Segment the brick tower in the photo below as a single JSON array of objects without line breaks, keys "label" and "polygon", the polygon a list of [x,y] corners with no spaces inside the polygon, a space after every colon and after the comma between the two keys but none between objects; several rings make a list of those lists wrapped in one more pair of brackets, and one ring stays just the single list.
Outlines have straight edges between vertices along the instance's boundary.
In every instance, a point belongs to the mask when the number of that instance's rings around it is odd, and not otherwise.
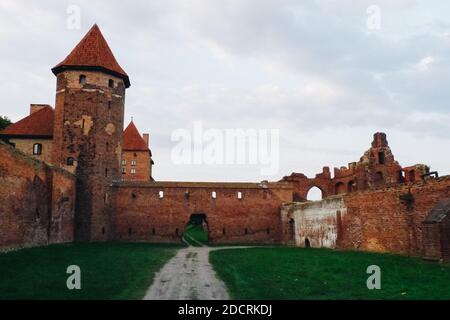
[{"label": "brick tower", "polygon": [[125,89],[131,85],[126,73],[117,62],[98,26],[94,25],[67,57],[51,70],[57,77],[53,145],[53,163],[76,173],[77,177],[77,198],[75,212],[75,241],[100,241],[112,239],[110,200],[110,185],[113,180],[120,180],[121,176],[120,163],[124,113]]}]

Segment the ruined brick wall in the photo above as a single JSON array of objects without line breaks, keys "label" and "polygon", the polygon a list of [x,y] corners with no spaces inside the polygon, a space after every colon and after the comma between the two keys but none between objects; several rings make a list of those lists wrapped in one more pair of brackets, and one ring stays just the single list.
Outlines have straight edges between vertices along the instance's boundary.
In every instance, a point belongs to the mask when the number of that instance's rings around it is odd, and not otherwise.
[{"label": "ruined brick wall", "polygon": [[[120,163],[123,126],[125,91],[124,83],[122,79],[104,73],[83,70],[85,71],[65,71],[58,74],[57,81],[55,112],[55,121],[53,138],[54,144],[54,157],[53,164],[61,166],[66,165],[68,158],[73,158],[77,164],[76,174],[78,178],[77,182],[76,223],[76,239],[82,241],[97,241],[110,239],[111,214],[109,204],[111,193],[110,186],[113,180],[120,180],[121,176]],[[79,83],[80,75],[85,75],[86,83]],[[108,86],[111,79],[114,83],[113,87]]]},{"label": "ruined brick wall", "polygon": [[[30,139],[12,138],[8,141],[13,144],[14,144],[16,149],[20,150],[25,153],[36,159],[49,163],[52,161],[53,143],[52,139]],[[39,155],[33,155],[33,146],[37,143],[42,144],[42,153]]]},{"label": "ruined brick wall", "polygon": [[[122,151],[122,180],[131,181],[150,181],[151,173],[151,160],[149,151]],[[133,174],[132,169],[135,169]]]},{"label": "ruined brick wall", "polygon": [[[115,211],[114,222],[116,240],[129,241],[180,242],[185,226],[189,222],[191,214],[202,213],[206,215],[208,223],[210,242],[261,242],[270,243],[279,242],[281,234],[280,211],[282,203],[292,201],[292,189],[289,185],[280,183],[268,183],[267,188],[255,183],[192,183],[170,182],[153,182],[145,183],[119,182],[115,184],[113,194]],[[216,192],[217,198],[212,198],[212,191]],[[164,193],[164,198],[159,197],[160,190]],[[238,199],[238,192],[242,192],[242,199]]]},{"label": "ruined brick wall", "polygon": [[338,196],[332,196],[321,201],[307,202],[286,204],[282,206],[281,212],[282,226],[282,242],[286,244],[290,244],[302,247],[308,246],[315,247],[320,247],[335,248],[340,234],[341,222],[346,213],[346,208],[342,197]]},{"label": "ruined brick wall", "polygon": [[[0,249],[4,249],[28,246],[42,245],[54,242],[68,242],[73,240],[73,210],[75,198],[75,177],[67,172],[50,167],[43,162],[36,160],[5,144],[0,141],[0,198]],[[65,197],[64,204],[59,206],[62,197]]]},{"label": "ruined brick wall", "polygon": [[368,191],[345,195],[344,200],[348,212],[342,220],[343,229],[338,245],[341,248],[397,253],[422,256],[423,222],[426,216],[439,200],[450,198],[450,175],[436,179],[430,179],[411,184],[406,184],[374,191]]},{"label": "ruined brick wall", "polygon": [[415,183],[406,184],[375,190],[368,190],[330,197],[321,201],[285,204],[281,209],[282,223],[282,243],[304,246],[307,237],[312,247],[335,247],[345,249],[396,253],[417,256],[423,256],[424,241],[429,242],[430,251],[429,255],[440,256],[439,251],[445,252],[446,248],[441,248],[442,244],[450,243],[445,236],[450,224],[449,219],[438,225],[423,225],[424,221],[432,208],[442,199],[450,199],[450,176],[425,180]]},{"label": "ruined brick wall", "polygon": [[[293,173],[289,176],[286,176],[280,181],[289,182],[295,187],[295,201],[306,201],[308,192],[312,187],[318,187],[322,192],[323,198],[333,195],[349,193],[363,190],[383,188],[387,186],[394,186],[404,182],[404,171],[395,159],[386,139],[386,134],[382,133],[375,133],[373,139],[371,146],[363,155],[358,162],[349,163],[348,167],[334,168],[334,176],[332,179],[329,167],[324,167],[322,172],[318,174],[313,178],[309,178],[300,173]],[[416,181],[421,180],[420,176]]]}]

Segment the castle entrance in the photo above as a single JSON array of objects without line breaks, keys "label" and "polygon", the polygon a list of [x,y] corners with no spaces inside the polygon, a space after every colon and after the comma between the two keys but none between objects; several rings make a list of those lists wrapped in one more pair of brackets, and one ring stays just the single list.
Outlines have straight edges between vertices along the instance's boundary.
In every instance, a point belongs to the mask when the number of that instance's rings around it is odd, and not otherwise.
[{"label": "castle entrance", "polygon": [[209,231],[207,218],[206,214],[202,213],[195,213],[191,215],[189,220],[185,227],[183,235],[183,240],[190,245],[195,246],[202,246],[207,244],[209,239]]}]

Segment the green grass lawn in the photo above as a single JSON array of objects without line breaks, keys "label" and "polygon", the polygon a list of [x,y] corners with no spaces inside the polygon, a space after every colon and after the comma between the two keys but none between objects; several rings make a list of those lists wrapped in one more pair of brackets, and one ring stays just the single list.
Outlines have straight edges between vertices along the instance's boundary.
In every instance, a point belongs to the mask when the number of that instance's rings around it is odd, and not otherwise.
[{"label": "green grass lawn", "polygon": [[[219,277],[223,279],[229,289],[232,298],[237,299],[450,299],[450,265],[424,261],[418,258],[412,258],[394,255],[357,252],[334,251],[326,249],[306,249],[298,248],[278,247],[271,248],[234,249],[210,252],[210,260]],[[370,275],[366,272],[368,265],[378,265],[381,269],[381,290],[368,290],[366,284],[367,279]]]},{"label": "green grass lawn", "polygon": [[[0,254],[0,299],[141,299],[152,281],[155,272],[159,270],[175,253],[176,249],[182,246],[136,243],[91,243],[89,244],[68,244],[26,249]],[[66,274],[68,265],[78,265],[81,269],[81,290],[67,290],[66,281],[70,274]]]},{"label": "green grass lawn", "polygon": [[[201,227],[201,225],[189,224],[188,224],[185,229],[184,233],[185,237],[185,240],[191,244],[193,246],[200,246],[199,242],[203,244],[207,244],[208,242],[208,232]],[[194,241],[191,240],[194,239]]]}]

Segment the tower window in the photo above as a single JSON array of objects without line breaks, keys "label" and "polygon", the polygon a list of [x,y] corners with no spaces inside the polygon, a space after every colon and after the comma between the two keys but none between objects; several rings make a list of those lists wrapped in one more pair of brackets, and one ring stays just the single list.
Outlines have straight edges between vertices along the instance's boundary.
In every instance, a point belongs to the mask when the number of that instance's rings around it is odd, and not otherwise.
[{"label": "tower window", "polygon": [[68,158],[67,159],[66,164],[69,166],[73,166],[74,164],[74,158],[70,157]]},{"label": "tower window", "polygon": [[217,194],[214,190],[211,194],[211,196],[214,200],[215,199],[217,198]]},{"label": "tower window", "polygon": [[136,169],[135,168],[131,168],[131,174],[136,174]]},{"label": "tower window", "polygon": [[237,197],[238,199],[242,199],[243,197],[242,192],[237,192]]},{"label": "tower window", "polygon": [[41,155],[42,153],[42,144],[37,143],[33,145],[33,155]]},{"label": "tower window", "polygon": [[80,75],[79,78],[79,83],[81,84],[85,84],[86,82],[86,76],[84,75]]},{"label": "tower window", "polygon": [[136,166],[137,162],[137,160],[131,160],[131,164],[132,166]]},{"label": "tower window", "polygon": [[108,85],[111,89],[112,88],[114,87],[114,80],[110,79],[109,78]]},{"label": "tower window", "polygon": [[159,197],[160,199],[164,198],[164,191],[159,191]]}]

